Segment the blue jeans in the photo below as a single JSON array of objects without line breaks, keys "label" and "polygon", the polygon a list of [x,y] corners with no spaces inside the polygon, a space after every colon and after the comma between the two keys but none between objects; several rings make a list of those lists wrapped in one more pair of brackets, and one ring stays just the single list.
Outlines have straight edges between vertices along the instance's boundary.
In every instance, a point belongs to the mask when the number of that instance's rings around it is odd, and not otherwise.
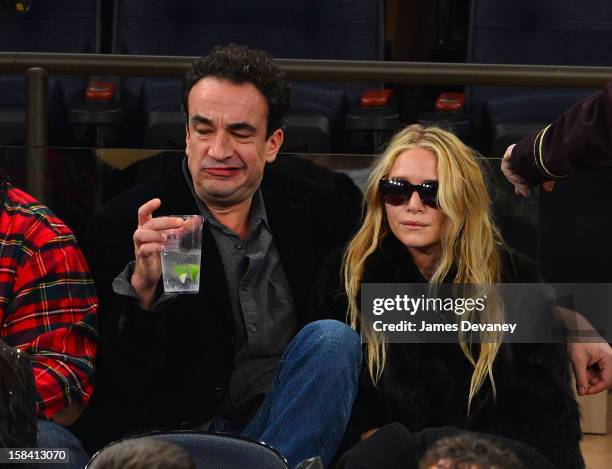
[{"label": "blue jeans", "polygon": [[39,463],[37,467],[40,469],[82,469],[87,463],[89,459],[78,438],[71,433],[68,429],[54,422],[45,420],[39,419],[38,424],[37,444],[39,448],[68,448],[69,462],[65,464],[47,464]]},{"label": "blue jeans", "polygon": [[331,320],[321,320],[309,324],[300,331],[289,344],[280,362],[273,388],[243,432],[243,436],[267,443],[281,453],[293,467],[303,460],[320,455],[326,465],[331,461],[342,438],[351,413],[353,402],[356,396],[361,362],[361,344],[358,334],[345,324]]}]

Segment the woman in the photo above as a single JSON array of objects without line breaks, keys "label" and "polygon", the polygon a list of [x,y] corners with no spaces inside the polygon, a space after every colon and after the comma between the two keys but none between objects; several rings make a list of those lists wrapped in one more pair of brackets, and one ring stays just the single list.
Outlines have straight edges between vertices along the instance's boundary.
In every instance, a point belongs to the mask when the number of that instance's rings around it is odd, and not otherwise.
[{"label": "woman", "polygon": [[[396,135],[372,172],[366,192],[364,223],[344,253],[342,271],[350,322],[358,330],[360,316],[359,303],[361,282],[402,283],[426,282],[434,287],[446,283],[490,285],[501,282],[537,282],[537,274],[526,261],[508,251],[491,219],[490,204],[482,171],[472,151],[451,134],[439,129],[412,125]],[[474,345],[464,338],[457,344],[386,344],[382,337],[370,334],[367,338],[366,368],[362,378],[363,385],[354,410],[350,431],[363,435],[392,421],[400,421],[412,432],[446,426],[498,435],[523,442],[535,448],[559,468],[578,468],[584,466],[579,447],[579,415],[570,382],[568,354],[561,344],[508,344],[495,340]],[[342,301],[336,297],[331,307],[342,308]]]}]

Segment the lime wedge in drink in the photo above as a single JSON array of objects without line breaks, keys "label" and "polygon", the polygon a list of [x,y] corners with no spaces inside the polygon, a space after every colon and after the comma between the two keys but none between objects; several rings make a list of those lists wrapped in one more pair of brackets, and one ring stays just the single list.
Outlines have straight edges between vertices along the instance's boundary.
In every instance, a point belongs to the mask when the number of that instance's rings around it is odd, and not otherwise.
[{"label": "lime wedge in drink", "polygon": [[175,274],[179,277],[181,283],[185,283],[186,279],[189,278],[194,281],[198,278],[200,267],[196,264],[179,264],[174,267]]}]

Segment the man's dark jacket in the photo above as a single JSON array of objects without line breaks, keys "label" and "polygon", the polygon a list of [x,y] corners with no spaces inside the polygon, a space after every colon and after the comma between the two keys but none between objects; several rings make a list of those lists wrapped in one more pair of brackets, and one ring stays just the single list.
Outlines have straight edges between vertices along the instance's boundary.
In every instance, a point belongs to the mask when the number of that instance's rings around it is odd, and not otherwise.
[{"label": "man's dark jacket", "polygon": [[[137,208],[154,197],[160,197],[162,204],[153,216],[200,213],[183,174],[181,164],[164,175],[145,182],[107,203],[92,220],[87,244],[90,261],[101,303],[99,316],[101,341],[98,358],[98,380],[93,402],[77,428],[90,449],[132,431],[201,423],[211,417],[227,395],[229,379],[234,367],[234,329],[224,270],[219,253],[208,227],[204,224],[200,294],[181,295],[159,311],[143,311],[134,299],[118,296],[112,290],[112,281],[134,257],[133,234],[137,228]],[[288,175],[286,169],[278,170],[268,167],[261,185],[268,221],[291,291],[298,318],[298,327],[324,316],[311,312],[310,290],[323,257],[331,250],[344,244],[358,222],[359,192],[346,176],[331,173],[320,183]],[[333,182],[339,179],[353,189],[353,193],[341,192]]]},{"label": "man's dark jacket", "polygon": [[512,152],[512,164],[517,173],[531,183],[536,184],[549,180],[557,180],[581,171],[610,167],[612,163],[612,80],[601,90],[562,113],[553,123],[541,130],[525,137],[516,144]]}]

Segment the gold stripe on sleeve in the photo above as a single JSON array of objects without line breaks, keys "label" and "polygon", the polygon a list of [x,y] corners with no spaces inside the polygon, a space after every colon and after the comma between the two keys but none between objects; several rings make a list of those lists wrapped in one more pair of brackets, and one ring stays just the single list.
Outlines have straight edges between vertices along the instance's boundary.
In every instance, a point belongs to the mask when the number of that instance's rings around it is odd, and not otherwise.
[{"label": "gold stripe on sleeve", "polygon": [[543,156],[542,149],[544,137],[546,133],[551,126],[550,124],[542,130],[538,135],[534,144],[534,158],[536,157],[535,146],[536,148],[536,143],[539,137],[539,144],[537,144],[537,156],[539,160],[540,165],[542,169],[549,177],[558,179],[563,178],[568,176],[566,175],[556,175],[547,169],[543,161]]}]

